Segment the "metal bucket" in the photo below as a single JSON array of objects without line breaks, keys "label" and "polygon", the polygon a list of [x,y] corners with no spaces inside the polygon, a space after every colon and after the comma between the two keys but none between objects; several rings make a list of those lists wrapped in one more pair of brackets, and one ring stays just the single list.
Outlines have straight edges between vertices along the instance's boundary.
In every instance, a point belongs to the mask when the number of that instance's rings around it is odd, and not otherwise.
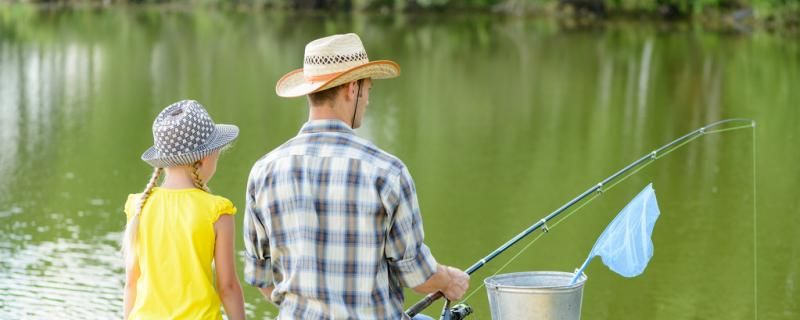
[{"label": "metal bucket", "polygon": [[492,319],[497,320],[580,320],[583,287],[587,278],[584,273],[573,285],[569,284],[575,273],[562,272],[540,271],[538,272],[523,272],[498,275],[487,278],[484,282],[487,289]]}]

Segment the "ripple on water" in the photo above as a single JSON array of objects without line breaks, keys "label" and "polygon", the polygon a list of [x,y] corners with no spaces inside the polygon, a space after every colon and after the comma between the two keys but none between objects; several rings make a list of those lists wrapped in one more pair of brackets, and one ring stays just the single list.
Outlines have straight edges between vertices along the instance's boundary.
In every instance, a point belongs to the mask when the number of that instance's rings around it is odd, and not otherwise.
[{"label": "ripple on water", "polygon": [[116,245],[102,240],[95,243],[88,243],[62,239],[58,241],[24,245],[20,248],[11,248],[0,246],[0,319],[52,319],[55,314],[60,319],[106,319],[121,318],[123,269]]},{"label": "ripple on water", "polygon": [[9,217],[13,215],[19,214],[23,212],[23,209],[19,207],[15,206],[13,207],[12,207],[7,210],[0,210],[0,218],[4,218]]}]

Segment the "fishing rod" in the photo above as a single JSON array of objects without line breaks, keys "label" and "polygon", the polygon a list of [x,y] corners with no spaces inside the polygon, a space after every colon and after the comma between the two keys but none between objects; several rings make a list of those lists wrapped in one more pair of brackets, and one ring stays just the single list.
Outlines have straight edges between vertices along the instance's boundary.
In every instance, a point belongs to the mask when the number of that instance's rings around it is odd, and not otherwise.
[{"label": "fishing rod", "polygon": [[[717,121],[697,129],[678,138],[641,157],[577,196],[529,227],[483,258],[479,260],[463,272],[471,274],[527,236],[540,228],[547,232],[549,231],[546,223],[592,194],[605,191],[603,188],[632,170],[647,164],[703,135],[745,128],[755,127],[755,121],[750,119],[734,118]],[[407,309],[406,314],[410,317],[414,317],[444,295],[440,291],[428,295]],[[442,319],[462,318],[471,312],[471,307],[462,305],[458,305],[452,309],[448,308],[451,301],[447,300],[442,313]],[[734,127],[711,130],[722,125],[736,123],[740,125]],[[614,186],[610,185],[606,190]]]}]

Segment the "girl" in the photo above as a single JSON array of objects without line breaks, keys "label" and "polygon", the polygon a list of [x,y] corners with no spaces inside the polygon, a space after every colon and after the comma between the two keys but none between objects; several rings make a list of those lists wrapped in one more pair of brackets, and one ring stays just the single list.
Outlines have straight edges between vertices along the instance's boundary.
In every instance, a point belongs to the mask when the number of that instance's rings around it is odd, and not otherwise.
[{"label": "girl", "polygon": [[[215,125],[202,105],[193,100],[184,100],[170,105],[159,114],[153,125],[154,146],[145,151],[141,158],[155,168],[153,175],[142,193],[129,196],[124,210],[128,219],[123,246],[126,269],[126,279],[124,295],[124,314],[126,319],[221,319],[220,304],[224,305],[227,316],[232,320],[244,319],[243,295],[234,267],[234,214],[237,210],[228,199],[210,194],[206,185],[215,173],[220,150],[238,137],[238,127],[231,125]],[[162,173],[166,174],[162,186],[156,186]],[[216,271],[212,275],[212,260]]]}]

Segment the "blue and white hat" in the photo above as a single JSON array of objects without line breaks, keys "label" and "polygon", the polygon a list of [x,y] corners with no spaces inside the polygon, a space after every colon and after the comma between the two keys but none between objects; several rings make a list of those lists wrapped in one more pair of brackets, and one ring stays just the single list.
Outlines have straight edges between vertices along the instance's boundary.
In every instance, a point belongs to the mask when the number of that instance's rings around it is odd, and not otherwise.
[{"label": "blue and white hat", "polygon": [[141,159],[154,167],[164,167],[190,165],[232,142],[237,138],[239,131],[238,126],[225,124],[215,124],[203,106],[195,100],[184,100],[172,104],[165,108],[156,118],[152,127],[154,145],[148,149],[142,154]]}]

